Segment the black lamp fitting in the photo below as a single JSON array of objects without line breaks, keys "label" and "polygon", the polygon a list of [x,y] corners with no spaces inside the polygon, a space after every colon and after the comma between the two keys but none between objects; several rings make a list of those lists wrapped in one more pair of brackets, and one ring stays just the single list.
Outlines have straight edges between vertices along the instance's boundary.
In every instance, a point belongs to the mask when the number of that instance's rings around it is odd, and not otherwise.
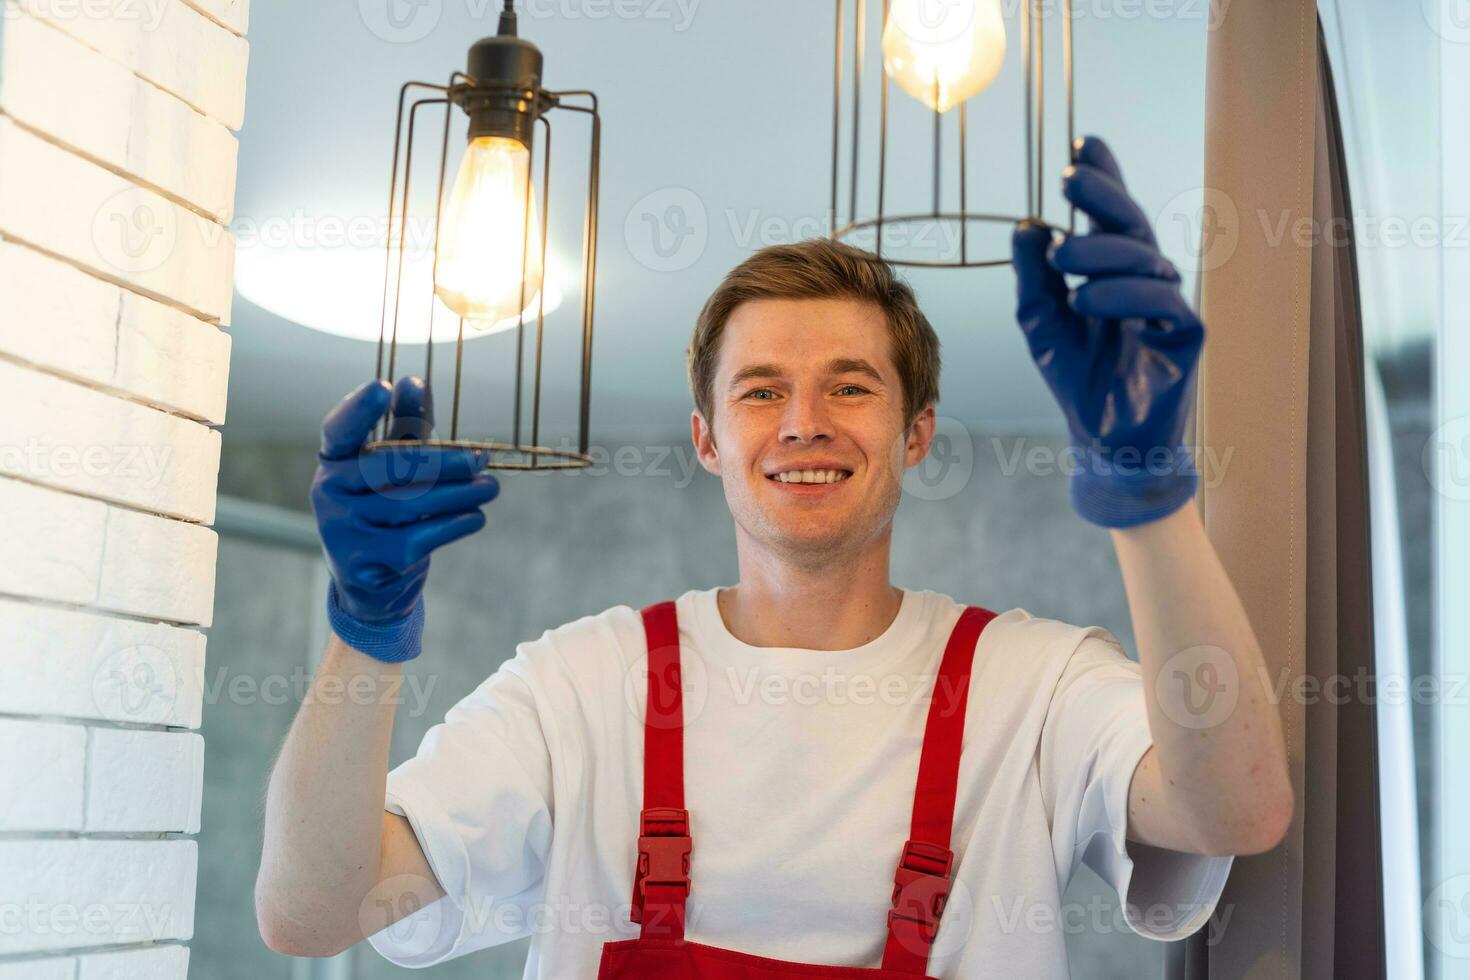
[{"label": "black lamp fitting", "polygon": [[467,72],[474,83],[456,99],[470,117],[468,136],[471,140],[484,136],[502,136],[516,139],[529,148],[532,143],[534,122],[546,108],[541,92],[542,54],[534,44],[517,36],[515,14],[508,3],[501,16],[497,35],[482,38],[473,44],[468,53]]}]

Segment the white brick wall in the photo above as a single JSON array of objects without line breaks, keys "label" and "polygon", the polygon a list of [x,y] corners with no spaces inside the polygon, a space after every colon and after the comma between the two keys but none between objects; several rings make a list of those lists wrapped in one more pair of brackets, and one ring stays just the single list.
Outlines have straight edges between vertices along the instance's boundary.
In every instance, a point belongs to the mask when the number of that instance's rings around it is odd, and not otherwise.
[{"label": "white brick wall", "polygon": [[0,955],[112,946],[129,946],[190,938],[192,934],[197,857],[196,843],[189,839],[129,840],[80,838],[76,839],[0,840],[0,887],[6,891],[5,910],[9,925],[0,931]]},{"label": "white brick wall", "polygon": [[0,354],[128,398],[210,424],[224,422],[231,337],[223,331],[201,329],[198,318],[78,271],[74,266],[0,239],[0,307],[8,314],[0,320]]},{"label": "white brick wall", "polygon": [[0,174],[0,237],[20,242],[74,263],[85,271],[217,323],[228,323],[234,251],[232,236],[220,225],[151,190],[42,138],[5,115],[0,117],[0,158],[7,162]]},{"label": "white brick wall", "polygon": [[153,948],[102,953],[81,957],[78,964],[77,980],[178,980],[184,980],[188,972],[189,954],[187,947],[176,945],[161,945]]},{"label": "white brick wall", "polygon": [[95,729],[88,730],[85,830],[97,832],[126,832],[141,831],[197,833],[199,829],[205,742],[197,733]]},{"label": "white brick wall", "polygon": [[13,450],[0,455],[0,474],[187,520],[212,522],[220,446],[220,433],[199,423],[159,411],[20,365],[0,360],[0,403],[15,407],[0,411],[0,445]]},{"label": "white brick wall", "polygon": [[[245,39],[219,25],[182,0],[90,0],[64,3],[53,0],[11,0],[27,13],[50,24],[231,129],[238,130],[243,122],[245,72],[248,49]],[[247,10],[248,0],[200,1],[198,7]]]},{"label": "white brick wall", "polygon": [[183,980],[187,975],[190,951],[184,945],[168,944],[147,948],[92,954],[79,957],[49,957],[45,959],[9,963],[0,960],[0,980]]},{"label": "white brick wall", "polygon": [[[8,65],[4,110],[13,119],[93,159],[108,169],[116,170],[218,220],[229,221],[233,204],[236,139],[224,125],[207,117],[48,23],[23,14],[13,0],[5,3],[10,16],[3,53]],[[65,63],[69,70],[58,76],[48,66]],[[93,112],[76,112],[81,104],[92,104]]]},{"label": "white brick wall", "polygon": [[80,830],[83,823],[83,776],[86,753],[87,732],[82,726],[15,719],[0,719],[0,759],[4,759],[4,767],[0,769],[0,831]]},{"label": "white brick wall", "polygon": [[205,747],[200,735],[206,628],[211,622],[217,537],[212,529],[227,386],[234,243],[226,227],[233,210],[238,129],[243,119],[249,0],[0,0],[0,508],[6,531],[0,535],[0,980],[182,980],[187,976],[195,890]]},{"label": "white brick wall", "polygon": [[205,649],[204,635],[195,630],[0,597],[0,622],[6,627],[0,635],[0,715],[33,714],[77,719],[193,729],[201,724]]}]

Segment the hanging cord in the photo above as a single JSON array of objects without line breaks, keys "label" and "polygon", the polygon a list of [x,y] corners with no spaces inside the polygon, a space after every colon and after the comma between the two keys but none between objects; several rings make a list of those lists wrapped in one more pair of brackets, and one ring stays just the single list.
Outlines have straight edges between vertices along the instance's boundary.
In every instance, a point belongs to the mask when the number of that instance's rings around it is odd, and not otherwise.
[{"label": "hanging cord", "polygon": [[505,0],[504,8],[500,16],[497,34],[501,36],[517,37],[517,19],[513,7],[513,0]]}]

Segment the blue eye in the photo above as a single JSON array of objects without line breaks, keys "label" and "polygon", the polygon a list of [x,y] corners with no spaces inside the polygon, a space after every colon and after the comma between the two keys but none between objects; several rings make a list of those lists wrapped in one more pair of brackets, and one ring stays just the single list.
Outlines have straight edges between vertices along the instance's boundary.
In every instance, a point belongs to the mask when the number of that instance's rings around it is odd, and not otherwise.
[{"label": "blue eye", "polygon": [[856,384],[847,384],[842,386],[840,390],[853,389],[860,393],[866,393],[867,390]]},{"label": "blue eye", "polygon": [[764,388],[753,390],[746,395],[747,398],[755,396],[755,395],[764,394],[772,395],[774,398],[774,393],[769,389]]}]

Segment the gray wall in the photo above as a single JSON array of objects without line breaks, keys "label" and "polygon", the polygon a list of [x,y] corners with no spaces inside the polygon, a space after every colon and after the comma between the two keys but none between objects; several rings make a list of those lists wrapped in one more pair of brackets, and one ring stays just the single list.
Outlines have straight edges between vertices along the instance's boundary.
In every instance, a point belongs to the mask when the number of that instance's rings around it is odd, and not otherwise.
[{"label": "gray wall", "polygon": [[[488,506],[488,528],[435,554],[427,592],[425,654],[410,666],[391,747],[394,764],[413,754],[425,730],[510,655],[516,643],[579,616],[622,603],[638,606],[692,589],[733,583],[736,572],[732,523],[718,480],[693,467],[686,431],[670,437],[623,440],[619,465],[573,474],[502,474],[502,495]],[[250,894],[259,853],[261,800],[269,766],[289,724],[322,629],[320,562],[314,554],[226,535],[221,540],[215,626],[210,631],[204,728],[208,752],[194,970],[212,980],[404,975],[362,944],[349,954],[350,964],[297,964],[265,949],[255,932]],[[1019,605],[1038,615],[1108,627],[1131,650],[1132,638],[1121,580],[1107,533],[1077,520],[1067,504],[1065,478],[1044,460],[1063,445],[1056,439],[970,434],[946,422],[949,438],[934,454],[952,459],[948,469],[931,465],[904,498],[895,521],[893,582],[906,587],[933,589],[999,610]],[[220,491],[305,512],[315,447],[232,443],[226,431]],[[1106,924],[1102,930],[1068,936],[1075,977],[1157,976],[1163,947]],[[518,977],[526,946],[522,941],[434,968],[429,975],[445,978]],[[1067,899],[1086,908],[1094,894],[1112,911],[1117,902],[1096,878],[1086,873],[1074,882]],[[1011,467],[1018,446],[1041,457],[1042,468]],[[1110,910],[1104,923],[1121,923]]]}]

